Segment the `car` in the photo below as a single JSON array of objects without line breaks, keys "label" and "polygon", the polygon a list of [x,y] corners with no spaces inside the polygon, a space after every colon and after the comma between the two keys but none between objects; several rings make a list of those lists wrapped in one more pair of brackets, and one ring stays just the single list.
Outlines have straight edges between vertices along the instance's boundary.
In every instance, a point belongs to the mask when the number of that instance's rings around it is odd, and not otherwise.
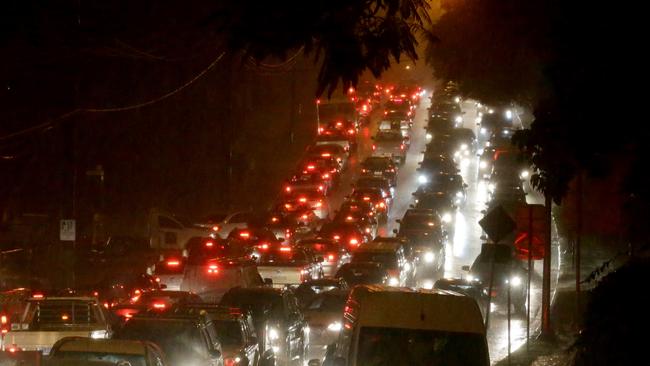
[{"label": "car", "polygon": [[226,307],[215,304],[186,304],[173,309],[175,314],[194,315],[202,315],[210,320],[218,339],[222,349],[222,354],[224,361],[224,366],[235,365],[243,365],[256,366],[270,363],[269,361],[273,360],[273,356],[270,350],[264,354],[260,351],[261,347],[254,325],[251,313],[245,310],[234,307]]},{"label": "car", "polygon": [[202,298],[196,294],[186,291],[164,291],[153,291],[144,293],[139,296],[132,298],[130,304],[121,304],[114,307],[111,310],[114,314],[126,321],[132,318],[137,314],[149,312],[163,312],[174,305],[185,303],[194,303],[203,302]]},{"label": "car", "polygon": [[464,158],[468,158],[476,154],[477,148],[477,142],[476,137],[472,129],[466,128],[457,128],[449,132],[451,137],[454,141],[457,147],[454,157],[457,159]]},{"label": "car", "polygon": [[349,155],[355,151],[357,145],[356,140],[356,135],[349,135],[343,132],[332,131],[328,133],[319,134],[314,143],[317,145],[324,145],[337,144],[344,148]]},{"label": "car", "polygon": [[295,191],[306,190],[316,190],[321,191],[324,195],[328,195],[330,193],[333,186],[332,181],[329,177],[329,173],[325,178],[324,174],[319,171],[309,171],[305,170],[294,174],[290,179],[285,182],[283,190],[283,194],[288,195]]},{"label": "car", "polygon": [[378,220],[373,216],[365,215],[362,209],[358,208],[358,205],[345,203],[337,213],[332,222],[342,222],[355,223],[363,232],[367,237],[369,241],[376,236],[378,228]]},{"label": "car", "polygon": [[280,365],[297,364],[302,364],[305,357],[305,352],[308,340],[307,330],[308,326],[298,305],[297,300],[292,290],[271,288],[235,288],[229,290],[222,298],[219,304],[223,306],[235,307],[247,310],[251,312],[259,338],[263,339],[264,350],[269,349],[273,351],[276,359]]},{"label": "car", "polygon": [[138,314],[127,321],[115,334],[113,339],[122,340],[137,340],[155,343],[164,351],[170,366],[184,366],[188,365],[205,366],[218,366],[223,365],[222,346],[211,319],[204,315],[188,314],[175,314],[171,312]]},{"label": "car", "polygon": [[421,190],[413,193],[415,200],[415,208],[422,209],[431,209],[438,213],[443,223],[448,227],[453,228],[456,214],[457,207],[454,205],[453,200],[448,193],[437,191],[436,192],[424,190]]},{"label": "car", "polygon": [[454,162],[444,156],[440,155],[435,157],[427,157],[422,161],[417,169],[418,175],[417,179],[419,184],[422,185],[432,182],[437,179],[439,175],[446,175],[457,174],[459,170]]},{"label": "car", "polygon": [[328,347],[324,365],[467,365],[488,366],[490,362],[484,322],[475,300],[469,297],[444,291],[380,286],[357,286],[352,290],[344,308],[343,327],[336,343]]},{"label": "car", "polygon": [[525,316],[526,312],[527,290],[525,281],[527,277],[527,271],[522,261],[515,257],[513,247],[506,244],[487,244],[482,244],[480,253],[475,259],[470,267],[464,265],[463,269],[469,272],[468,278],[472,281],[479,281],[485,294],[493,299],[502,306],[507,304],[508,291],[510,294],[510,301],[516,314]]},{"label": "car", "polygon": [[380,131],[373,137],[372,154],[373,156],[388,157],[392,159],[397,164],[403,164],[406,159],[407,146],[405,142],[405,138],[400,131],[384,130],[385,131]]},{"label": "car", "polygon": [[374,203],[369,200],[357,200],[347,199],[340,206],[339,210],[335,211],[335,215],[342,211],[345,212],[354,212],[369,217],[377,218],[380,213]]},{"label": "car", "polygon": [[160,290],[162,286],[155,277],[135,269],[131,271],[108,272],[100,281],[85,288],[81,287],[77,287],[74,291],[78,294],[83,294],[96,297],[105,308],[109,308],[120,303],[128,302],[133,297],[139,294],[150,291]]},{"label": "car", "polygon": [[396,220],[400,225],[399,230],[395,230],[398,237],[405,237],[408,243],[409,251],[416,269],[420,272],[439,275],[444,271],[445,257],[445,233],[442,228],[442,223],[440,217],[432,210],[421,210],[411,209],[406,211],[402,219]]},{"label": "car", "polygon": [[360,246],[357,250],[352,253],[351,263],[362,262],[377,262],[382,264],[388,271],[388,285],[393,286],[405,286],[413,280],[413,271],[414,269],[407,259],[404,247],[401,243],[380,241],[374,241]]},{"label": "car", "polygon": [[374,188],[366,187],[364,188],[355,188],[350,195],[346,197],[347,200],[356,202],[361,201],[366,201],[372,203],[375,207],[377,211],[377,215],[376,218],[385,222],[389,216],[390,206],[392,202],[390,192],[382,190],[381,188]]},{"label": "car", "polygon": [[361,230],[357,224],[348,222],[330,222],[325,224],[324,224],[318,234],[319,237],[333,240],[336,243],[342,246],[349,251],[353,251],[368,240],[368,238],[365,233]]},{"label": "car", "polygon": [[70,361],[109,361],[119,365],[127,361],[129,365],[148,366],[163,366],[168,365],[164,354],[160,347],[151,342],[138,340],[97,339],[82,337],[65,337],[56,342],[53,346],[47,359],[45,364],[49,366],[52,362],[63,364]]},{"label": "car", "polygon": [[[211,221],[213,220],[208,220],[207,223],[218,236],[222,238],[226,238],[232,230],[237,229],[243,229],[248,227],[248,223],[253,217],[253,213],[249,211],[239,211],[228,214],[223,220],[217,222]],[[207,217],[209,219],[214,219],[219,217]]]},{"label": "car", "polygon": [[456,206],[460,206],[466,202],[467,193],[466,192],[467,184],[463,182],[463,177],[459,174],[440,174],[426,187],[427,191],[444,192],[453,197],[453,201]]},{"label": "car", "polygon": [[321,144],[319,145],[311,145],[307,148],[306,155],[306,159],[313,158],[333,158],[341,164],[344,169],[348,158],[348,154],[342,146],[338,144]]},{"label": "car", "polygon": [[383,177],[389,180],[389,181],[393,187],[396,186],[397,176],[397,167],[390,158],[386,157],[371,156],[365,159],[361,164],[361,176],[368,176]]},{"label": "car", "polygon": [[301,205],[304,206],[310,207],[319,218],[323,219],[329,217],[329,206],[327,198],[325,196],[323,191],[315,190],[302,189],[300,190],[295,190],[282,198],[280,204],[288,211],[298,209]]},{"label": "car", "polygon": [[352,287],[365,284],[371,285],[376,284],[388,284],[389,280],[389,276],[388,269],[384,267],[381,263],[375,262],[352,262],[342,265],[336,273],[334,277],[342,279]]},{"label": "car", "polygon": [[300,206],[294,211],[286,213],[281,211],[272,212],[266,221],[265,227],[274,233],[278,237],[284,237],[283,245],[293,243],[303,238],[312,237],[314,232],[316,232],[322,225],[323,220],[318,217],[310,207],[304,206]]},{"label": "car", "polygon": [[228,236],[228,241],[231,246],[235,247],[239,247],[247,249],[254,249],[261,245],[268,244],[270,245],[283,242],[285,238],[277,238],[272,230],[259,226],[258,226],[244,229],[234,229]]},{"label": "car", "polygon": [[324,276],[333,276],[338,268],[343,264],[349,262],[349,252],[345,246],[338,243],[333,239],[330,239],[317,237],[312,239],[305,239],[298,241],[295,245],[296,247],[310,250],[317,256],[323,257],[323,261],[321,265]]},{"label": "car", "polygon": [[333,290],[347,290],[350,288],[343,278],[330,278],[323,278],[304,282],[295,289],[295,294],[298,300],[299,306],[302,308],[312,300],[316,295]]},{"label": "car", "polygon": [[328,345],[336,341],[343,326],[343,313],[350,290],[347,289],[341,290],[336,289],[322,292],[315,295],[306,305],[303,310],[304,316],[310,328],[309,344],[307,350],[308,359],[312,359],[316,358],[321,359],[325,357],[325,350]]},{"label": "car", "polygon": [[316,258],[311,253],[300,247],[283,246],[273,247],[259,251],[259,257],[257,269],[262,277],[272,279],[274,287],[296,286],[303,282],[323,277],[323,272],[320,263],[324,260],[322,257]]}]

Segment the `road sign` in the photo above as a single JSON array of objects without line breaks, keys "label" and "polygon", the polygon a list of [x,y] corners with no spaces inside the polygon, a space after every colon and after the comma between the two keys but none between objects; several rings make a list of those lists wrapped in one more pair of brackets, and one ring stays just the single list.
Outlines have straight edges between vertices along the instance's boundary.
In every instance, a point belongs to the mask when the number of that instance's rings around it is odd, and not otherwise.
[{"label": "road sign", "polygon": [[[515,254],[519,259],[526,260],[529,258],[529,247],[528,232],[519,232],[514,242]],[[544,244],[539,237],[533,236],[532,241],[530,246],[531,250],[531,260],[540,260],[544,258]]]},{"label": "road sign", "polygon": [[[545,206],[541,205],[536,205],[526,204],[518,208],[516,219],[518,232],[515,243],[515,247],[517,250],[517,255],[523,258],[528,258],[529,245],[534,260],[543,259],[545,245],[549,239],[546,233],[546,229],[548,224],[546,215]],[[530,236],[533,240],[528,240]]]},{"label": "road sign", "polygon": [[498,243],[503,238],[515,230],[516,226],[515,222],[508,214],[501,205],[498,205],[485,215],[479,222],[479,224],[493,242]]},{"label": "road sign", "polygon": [[60,220],[60,240],[63,241],[75,241],[76,237],[75,222],[75,220]]}]

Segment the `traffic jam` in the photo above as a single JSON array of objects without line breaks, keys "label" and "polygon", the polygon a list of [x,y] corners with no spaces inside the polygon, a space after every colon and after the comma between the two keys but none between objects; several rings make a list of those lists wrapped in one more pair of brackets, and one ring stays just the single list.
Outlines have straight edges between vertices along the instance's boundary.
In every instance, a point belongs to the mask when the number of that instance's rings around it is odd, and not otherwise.
[{"label": "traffic jam", "polygon": [[[112,237],[103,251],[88,256],[88,266],[107,269],[94,282],[73,288],[52,289],[34,284],[16,288],[4,287],[0,293],[1,346],[3,358],[41,365],[199,366],[336,365],[490,365],[494,342],[486,329],[486,318],[496,307],[524,320],[531,300],[525,283],[529,274],[523,257],[513,250],[517,236],[510,234],[496,240],[479,239],[474,245],[479,248],[466,265],[458,266],[456,238],[465,237],[470,225],[498,206],[514,217],[518,207],[526,203],[528,170],[509,141],[518,128],[512,110],[461,99],[456,85],[452,81],[428,90],[414,83],[365,83],[317,103],[317,137],[304,151],[281,186],[272,206],[263,213],[248,211],[227,212],[189,223],[165,212],[152,212],[148,219],[157,240],[143,243],[127,237]],[[479,186],[484,190],[481,216],[462,216]]]}]

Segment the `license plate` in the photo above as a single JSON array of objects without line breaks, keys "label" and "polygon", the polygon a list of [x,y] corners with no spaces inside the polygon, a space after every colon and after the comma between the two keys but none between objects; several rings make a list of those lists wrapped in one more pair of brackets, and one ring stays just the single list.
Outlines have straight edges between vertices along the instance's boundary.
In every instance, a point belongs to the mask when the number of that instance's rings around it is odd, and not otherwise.
[{"label": "license plate", "polygon": [[375,176],[382,176],[383,173],[379,171],[380,172],[376,171],[374,173]]}]

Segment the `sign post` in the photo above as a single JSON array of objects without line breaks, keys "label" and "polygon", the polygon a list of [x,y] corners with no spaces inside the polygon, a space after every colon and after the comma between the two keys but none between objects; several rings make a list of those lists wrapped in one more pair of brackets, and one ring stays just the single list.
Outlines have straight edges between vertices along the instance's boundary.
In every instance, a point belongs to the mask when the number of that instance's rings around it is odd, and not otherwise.
[{"label": "sign post", "polygon": [[76,241],[76,224],[74,219],[64,219],[60,221],[60,241]]}]

